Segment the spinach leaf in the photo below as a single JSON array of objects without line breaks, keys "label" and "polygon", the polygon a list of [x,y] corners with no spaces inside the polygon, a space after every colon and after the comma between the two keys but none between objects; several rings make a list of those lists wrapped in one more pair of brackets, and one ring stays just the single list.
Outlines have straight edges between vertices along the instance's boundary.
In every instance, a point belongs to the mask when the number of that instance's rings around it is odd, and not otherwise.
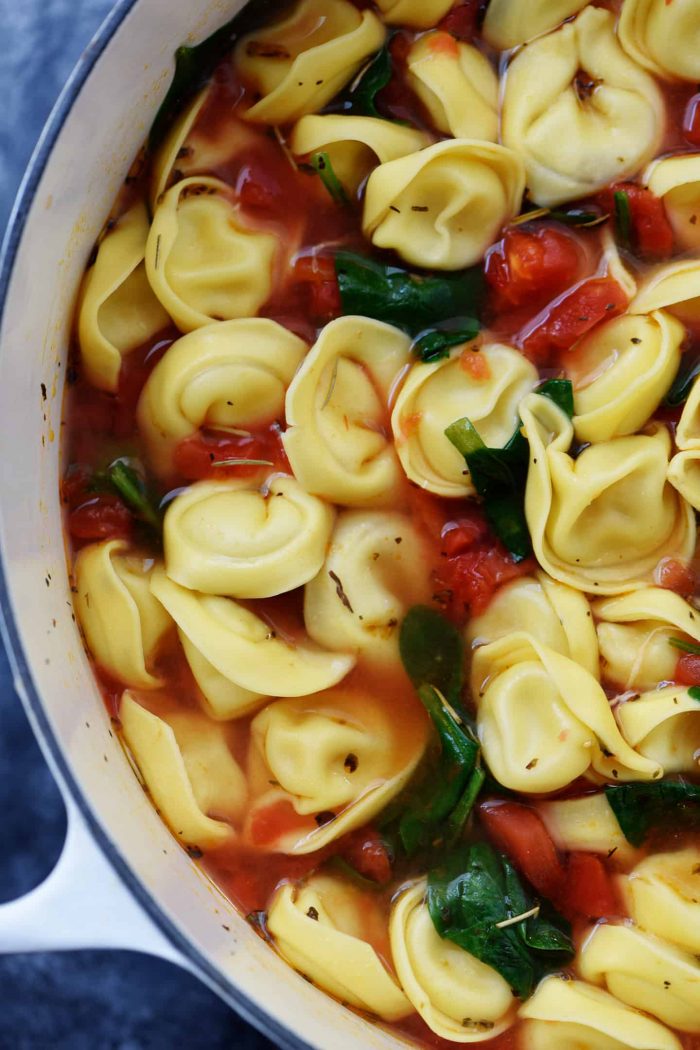
[{"label": "spinach leaf", "polygon": [[591,228],[604,224],[608,219],[610,215],[593,211],[588,211],[580,207],[573,207],[568,209],[554,209],[549,211],[549,216],[557,222],[577,228]]},{"label": "spinach leaf", "polygon": [[631,245],[632,221],[629,197],[626,191],[622,190],[614,192],[615,225],[617,238],[622,248],[629,249]]},{"label": "spinach leaf", "polygon": [[426,685],[431,685],[442,693],[453,706],[459,705],[463,680],[464,648],[460,632],[441,614],[427,606],[413,606],[402,622],[399,641],[400,653],[405,670],[416,688]]},{"label": "spinach leaf", "polygon": [[700,644],[689,642],[681,638],[671,637],[668,640],[668,644],[680,651],[694,655],[700,655]]},{"label": "spinach leaf", "polygon": [[392,37],[390,36],[384,45],[367,67],[357,83],[350,89],[341,105],[343,112],[383,119],[376,106],[376,98],[380,91],[388,85],[393,73],[393,64],[389,47]]},{"label": "spinach leaf", "polygon": [[335,254],[335,264],[343,311],[347,315],[361,315],[391,324],[404,330],[411,335],[425,338],[439,322],[455,319],[465,320],[470,332],[476,325],[484,287],[482,268],[478,267],[455,273],[436,276],[414,274],[395,266],[387,265],[351,252],[342,251]]},{"label": "spinach leaf", "polygon": [[451,348],[458,345],[469,342],[475,338],[480,328],[479,322],[474,318],[457,319],[448,327],[441,327],[437,326],[424,332],[415,340],[412,348],[414,353],[424,362],[436,361],[448,356]]},{"label": "spinach leaf", "polygon": [[[671,408],[679,406],[687,401],[693,386],[700,373],[700,356],[693,361],[688,355],[684,355],[677,374],[665,398],[663,403]],[[686,362],[686,356],[689,358]]]},{"label": "spinach leaf", "polygon": [[337,203],[346,206],[349,202],[345,189],[335,173],[329,156],[327,152],[317,152],[312,155],[310,159],[310,164],[313,169],[319,176],[330,196]]},{"label": "spinach leaf", "polygon": [[96,491],[114,490],[138,518],[158,532],[162,530],[162,517],[157,505],[148,491],[145,481],[139,472],[125,460],[119,459],[110,465],[105,471],[95,474],[92,481],[92,488]]},{"label": "spinach leaf", "polygon": [[509,861],[487,844],[479,843],[455,853],[446,863],[429,873],[427,904],[435,929],[441,937],[456,944],[499,972],[518,996],[526,999],[543,976],[561,967],[574,955],[568,926],[562,918],[550,909],[545,916],[527,892]]},{"label": "spinach leaf", "polygon": [[658,826],[679,825],[696,827],[700,825],[700,786],[681,779],[675,780],[664,780],[648,783],[634,783],[606,786],[605,794],[626,839],[634,846],[638,847],[642,845],[652,827]]}]

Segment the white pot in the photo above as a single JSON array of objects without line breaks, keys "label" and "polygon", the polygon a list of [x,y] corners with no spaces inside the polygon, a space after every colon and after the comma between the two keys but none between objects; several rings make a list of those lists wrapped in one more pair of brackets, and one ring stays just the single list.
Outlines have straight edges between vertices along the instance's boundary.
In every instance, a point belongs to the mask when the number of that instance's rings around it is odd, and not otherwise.
[{"label": "white pot", "polygon": [[5,639],[14,671],[15,685],[65,799],[69,817],[69,832],[62,859],[45,884],[22,900],[0,907],[0,950],[15,951],[87,947],[116,947],[147,951],[176,962],[197,975],[245,1017],[281,1046],[344,1049],[397,1047],[404,1044],[337,1005],[285,965],[198,870],[160,821],[133,773],[111,726],[72,617],[59,498],[61,411],[69,330],[80,277],[120,184],[147,132],[172,76],[175,47],[207,37],[242,6],[239,0],[121,0],[81,59],[47,124],[22,187],[5,245],[0,284],[0,417],[4,439],[0,513],[2,564],[0,587]]}]

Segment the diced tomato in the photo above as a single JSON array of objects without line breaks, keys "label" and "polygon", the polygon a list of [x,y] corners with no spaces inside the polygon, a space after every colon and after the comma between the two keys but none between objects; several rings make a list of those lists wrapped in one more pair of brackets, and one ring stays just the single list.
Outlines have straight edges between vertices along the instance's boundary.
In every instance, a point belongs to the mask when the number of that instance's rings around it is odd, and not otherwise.
[{"label": "diced tomato", "polygon": [[628,301],[624,291],[617,281],[609,277],[598,277],[584,281],[549,307],[528,328],[522,339],[523,350],[536,362],[542,364],[547,362],[557,353],[571,349],[583,336],[603,320],[608,320],[624,312]]},{"label": "diced tomato", "polygon": [[472,550],[477,542],[486,538],[489,533],[489,527],[483,515],[474,515],[469,518],[463,518],[457,523],[450,523],[442,532],[442,550],[447,558],[458,557]]},{"label": "diced tomato", "polygon": [[133,525],[133,518],[129,510],[116,495],[102,493],[94,496],[71,511],[68,520],[68,529],[73,539],[79,541],[94,541],[130,537]]},{"label": "diced tomato", "polygon": [[339,840],[338,845],[338,855],[359,874],[370,880],[379,884],[386,884],[392,876],[392,867],[390,857],[386,846],[378,832],[373,827],[365,827],[351,833]]},{"label": "diced tomato", "polygon": [[467,347],[460,353],[460,367],[476,381],[486,381],[492,376],[487,358],[480,352]]},{"label": "diced tomato", "polygon": [[695,94],[689,101],[685,110],[683,122],[683,132],[684,136],[689,143],[695,146],[700,146],[700,94]]},{"label": "diced tomato", "polygon": [[681,685],[694,686],[700,686],[700,655],[696,655],[691,653],[682,653],[679,658],[677,663],[674,677],[676,682]]},{"label": "diced tomato", "polygon": [[179,443],[174,454],[174,467],[177,474],[187,480],[201,480],[206,478],[251,477],[260,471],[260,466],[253,463],[249,466],[244,464],[216,467],[216,463],[231,459],[268,461],[271,465],[270,470],[292,473],[282,445],[279,429],[272,427],[267,430],[255,432],[245,436],[238,436],[198,432]]},{"label": "diced tomato", "polygon": [[567,858],[565,884],[555,903],[565,916],[570,919],[580,916],[590,919],[596,919],[615,915],[620,911],[612,881],[600,857],[592,853],[574,852]]},{"label": "diced tomato", "polygon": [[466,2],[460,3],[452,8],[439,24],[438,28],[450,34],[460,41],[471,42],[478,31],[481,9],[484,5],[482,0],[466,0]]},{"label": "diced tomato", "polygon": [[696,576],[691,566],[672,558],[665,558],[658,564],[655,574],[655,581],[659,587],[671,590],[685,598],[694,594],[697,582]]},{"label": "diced tomato", "polygon": [[441,568],[441,576],[445,583],[453,613],[457,613],[460,608],[472,615],[480,615],[488,606],[496,591],[508,581],[533,571],[535,566],[531,558],[517,564],[500,543],[492,539],[452,558],[447,557]]},{"label": "diced tomato", "polygon": [[[293,857],[283,854],[263,852],[245,848],[237,843],[235,851],[227,851],[226,859],[216,854],[210,855],[218,861],[211,865],[218,883],[222,885],[227,895],[246,914],[263,910],[267,907],[276,887],[284,880],[296,881],[305,877],[326,859],[326,851]],[[208,867],[208,859],[205,855],[204,866]]]},{"label": "diced tomato", "polygon": [[328,256],[310,255],[300,257],[295,264],[293,274],[293,281],[304,288],[307,297],[306,301],[307,309],[313,318],[322,321],[329,321],[341,315],[342,306],[335,268],[334,260]]},{"label": "diced tomato", "polygon": [[249,831],[249,839],[252,844],[259,847],[268,846],[276,842],[288,832],[309,830],[309,818],[300,816],[295,810],[290,800],[283,797],[265,808],[258,809],[251,820]]},{"label": "diced tomato", "polygon": [[489,251],[485,265],[486,282],[492,292],[493,308],[498,311],[532,305],[533,311],[553,299],[580,278],[584,261],[583,249],[574,235],[550,226],[543,226],[536,229],[510,229],[500,242]]},{"label": "diced tomato", "polygon": [[635,183],[624,182],[613,185],[599,195],[598,200],[603,208],[610,213],[614,213],[614,193],[623,191],[628,198],[631,223],[631,248],[639,256],[652,259],[666,259],[673,253],[674,243],[673,232],[667,217],[663,201],[655,196],[649,189]]},{"label": "diced tomato", "polygon": [[507,855],[519,872],[528,880],[535,890],[549,900],[557,900],[565,889],[566,872],[553,842],[540,816],[532,809],[518,803],[502,801],[486,801],[479,806],[479,817],[495,847]]},{"label": "diced tomato", "polygon": [[284,210],[286,197],[284,188],[279,179],[276,171],[256,158],[253,162],[245,166],[241,171],[236,188],[239,201],[243,209],[259,213],[276,214]]}]

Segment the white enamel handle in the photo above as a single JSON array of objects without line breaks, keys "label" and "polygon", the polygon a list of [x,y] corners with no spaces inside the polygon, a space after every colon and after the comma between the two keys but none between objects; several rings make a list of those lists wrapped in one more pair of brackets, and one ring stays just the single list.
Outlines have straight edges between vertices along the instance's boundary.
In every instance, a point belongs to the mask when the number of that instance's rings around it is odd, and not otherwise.
[{"label": "white enamel handle", "polygon": [[111,867],[92,837],[81,814],[68,794],[64,792],[68,830],[62,853],[55,867],[45,881],[25,896],[0,906],[0,953],[13,953],[98,948],[136,950],[168,960],[190,970],[189,964],[157,928]]}]

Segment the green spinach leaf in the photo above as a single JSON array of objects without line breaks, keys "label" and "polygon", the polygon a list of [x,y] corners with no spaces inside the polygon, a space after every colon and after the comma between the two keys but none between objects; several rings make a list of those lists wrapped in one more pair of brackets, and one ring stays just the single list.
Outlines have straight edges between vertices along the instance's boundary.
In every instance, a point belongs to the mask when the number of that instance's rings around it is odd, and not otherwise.
[{"label": "green spinach leaf", "polygon": [[436,327],[428,330],[420,335],[415,341],[412,348],[414,353],[424,362],[431,362],[447,357],[453,347],[472,341],[479,332],[480,326],[477,318],[456,319],[450,327]]},{"label": "green spinach leaf", "polygon": [[367,67],[355,85],[350,89],[341,105],[344,113],[369,116],[376,118],[384,119],[377,109],[376,104],[376,98],[380,91],[388,85],[393,73],[393,64],[389,46],[392,37],[389,37],[384,45]]},{"label": "green spinach leaf", "polygon": [[664,404],[670,407],[677,407],[686,402],[693,386],[700,373],[700,357],[693,359],[688,355],[684,355],[677,374],[664,400]]},{"label": "green spinach leaf", "polygon": [[338,204],[343,205],[347,205],[349,201],[347,194],[342,184],[338,178],[334,170],[329,156],[327,152],[317,152],[312,155],[310,159],[310,166],[319,176],[330,196]]},{"label": "green spinach leaf", "polygon": [[138,518],[158,532],[162,530],[162,517],[157,505],[153,499],[141,474],[127,461],[120,459],[113,462],[106,470],[93,475],[92,488],[96,491],[112,490],[120,496],[123,501]]},{"label": "green spinach leaf", "polygon": [[605,794],[626,839],[634,846],[638,847],[642,845],[651,829],[656,826],[700,826],[700,786],[681,779],[675,780],[663,780],[647,783],[634,783],[606,786]]},{"label": "green spinach leaf", "polygon": [[463,681],[464,648],[460,631],[441,614],[427,606],[413,606],[402,622],[399,642],[401,658],[405,669],[416,689],[426,685],[431,685],[442,693],[453,707],[459,705]]}]

